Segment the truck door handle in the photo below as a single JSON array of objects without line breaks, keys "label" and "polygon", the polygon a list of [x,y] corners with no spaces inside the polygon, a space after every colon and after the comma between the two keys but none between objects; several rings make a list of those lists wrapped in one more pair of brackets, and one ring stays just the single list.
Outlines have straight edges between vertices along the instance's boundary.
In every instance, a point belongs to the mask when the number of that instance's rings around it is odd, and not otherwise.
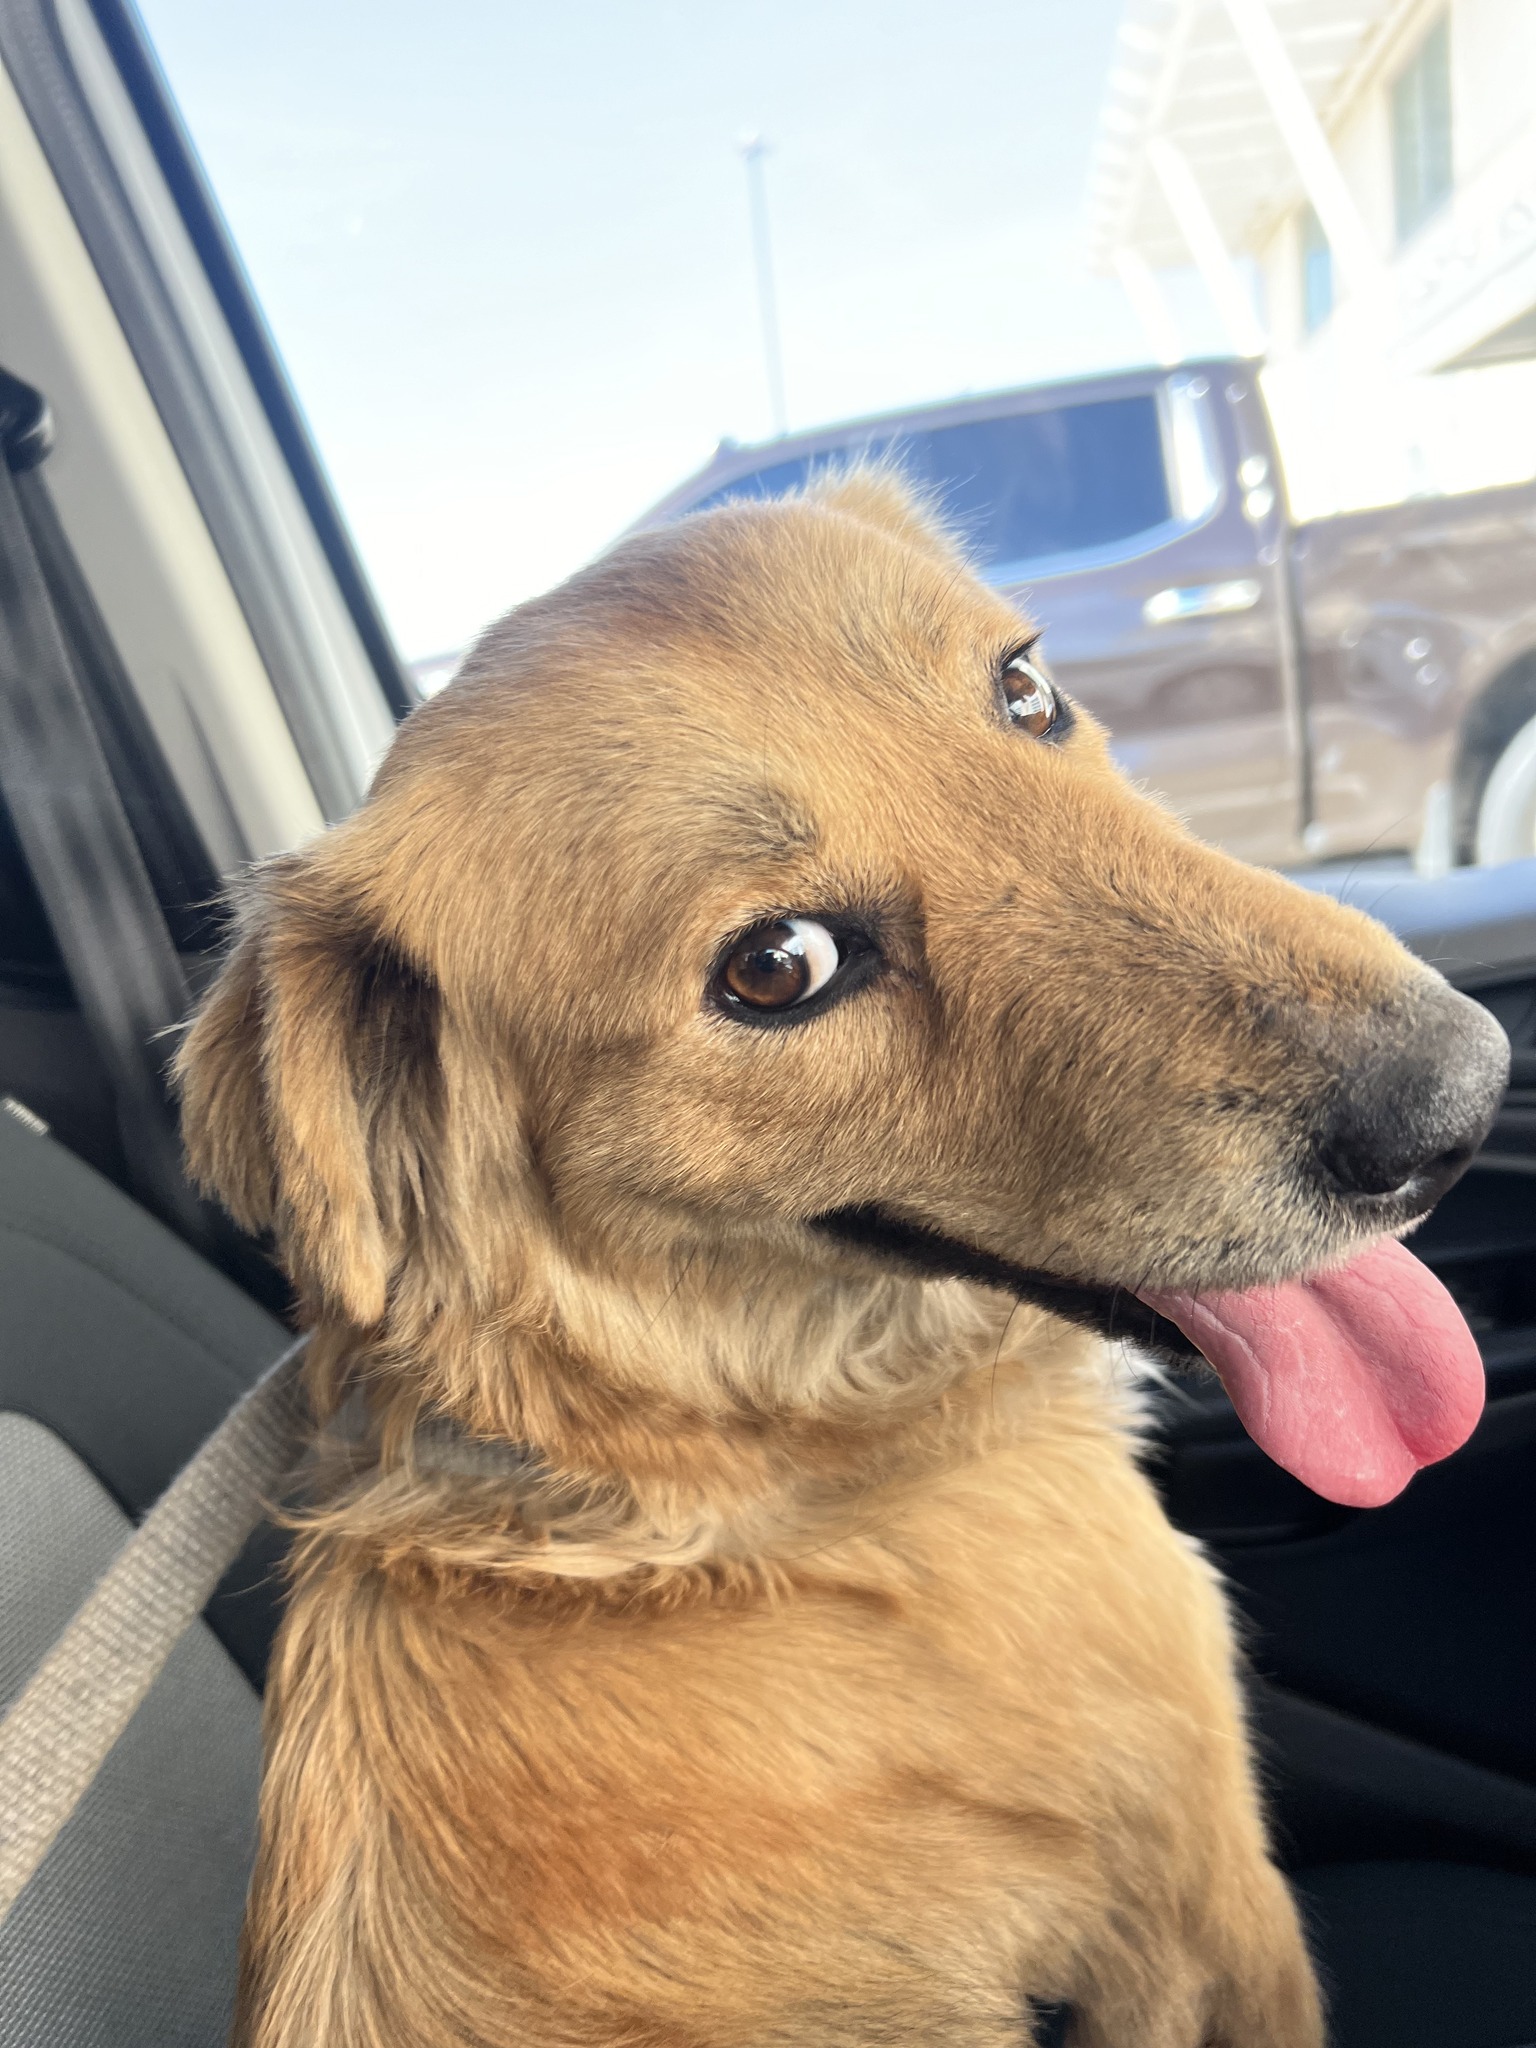
[{"label": "truck door handle", "polygon": [[1262,585],[1257,579],[1244,578],[1216,583],[1168,588],[1151,595],[1142,606],[1145,623],[1155,625],[1243,612],[1254,607],[1262,596]]}]

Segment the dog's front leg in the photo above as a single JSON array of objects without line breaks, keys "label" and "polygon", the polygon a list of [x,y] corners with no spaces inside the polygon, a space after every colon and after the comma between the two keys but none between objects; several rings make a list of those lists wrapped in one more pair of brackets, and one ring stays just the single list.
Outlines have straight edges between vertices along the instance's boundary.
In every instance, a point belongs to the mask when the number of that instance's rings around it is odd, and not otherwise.
[{"label": "dog's front leg", "polygon": [[1320,2048],[1324,2035],[1322,2007],[1315,1974],[1304,1940],[1295,1903],[1283,1877],[1264,1859],[1223,1897],[1209,2025],[1205,2040],[1211,2048]]},{"label": "dog's front leg", "polygon": [[[1068,2048],[1321,2048],[1325,2034],[1315,1978],[1283,1880],[1271,1872],[1278,1895],[1272,1899],[1262,1936],[1251,1928],[1243,1960],[1212,1975],[1205,1959],[1172,1946],[1161,1958],[1147,1956],[1137,1969],[1107,1969],[1073,2009],[1064,2037]],[[1057,2033],[1041,2035],[1054,2044]]]},{"label": "dog's front leg", "polygon": [[1101,1937],[1084,1957],[1066,2040],[1070,2048],[1322,2048],[1324,2033],[1320,1996],[1290,1889],[1255,1838],[1212,1860],[1208,1884],[1189,1890],[1149,1885],[1139,1901],[1122,1896],[1109,1910]]}]

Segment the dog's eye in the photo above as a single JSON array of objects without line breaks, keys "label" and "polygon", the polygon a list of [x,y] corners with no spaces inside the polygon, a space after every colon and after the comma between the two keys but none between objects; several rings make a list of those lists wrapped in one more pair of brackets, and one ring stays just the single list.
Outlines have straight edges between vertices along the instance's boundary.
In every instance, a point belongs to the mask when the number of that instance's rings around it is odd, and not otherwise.
[{"label": "dog's eye", "polygon": [[1007,715],[1012,724],[1037,738],[1047,738],[1057,726],[1060,716],[1060,703],[1053,685],[1027,649],[1010,657],[1004,665],[1002,679]]},{"label": "dog's eye", "polygon": [[804,1002],[825,987],[843,961],[839,943],[824,925],[810,918],[794,917],[763,925],[746,934],[727,955],[719,974],[719,987],[727,997],[754,1011],[784,1010]]}]

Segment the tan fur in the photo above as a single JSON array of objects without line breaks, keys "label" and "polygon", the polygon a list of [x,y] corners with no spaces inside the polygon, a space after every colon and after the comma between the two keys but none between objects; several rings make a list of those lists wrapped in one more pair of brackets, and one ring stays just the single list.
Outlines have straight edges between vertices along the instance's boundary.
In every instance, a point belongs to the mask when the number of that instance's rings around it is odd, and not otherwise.
[{"label": "tan fur", "polygon": [[[1316,1997],[1286,1889],[1267,1859],[1220,1589],[1136,1469],[1134,1424],[1095,1340],[967,1282],[913,1278],[806,1228],[824,1210],[875,1201],[1013,1261],[1108,1284],[1236,1285],[1293,1274],[1351,1248],[1298,1204],[1286,1173],[1301,1110],[1327,1086],[1340,1034],[1398,998],[1418,971],[1375,926],[1201,847],[1120,778],[1089,719],[1058,750],[1004,727],[994,676],[1020,625],[895,479],[864,473],[793,503],[726,508],[634,540],[490,632],[452,688],[409,720],[359,816],[251,881],[237,945],[181,1056],[192,1168],[250,1229],[272,1229],[316,1331],[312,1384],[331,1442],[269,1688],[267,1773],[236,2038],[245,2047],[705,2048],[1027,2040],[1027,1999],[1071,1999],[1079,2048],[1308,2048],[1320,2039]],[[765,915],[846,908],[879,917],[888,971],[810,1024],[765,1032],[721,1016],[704,994],[722,945]]]}]

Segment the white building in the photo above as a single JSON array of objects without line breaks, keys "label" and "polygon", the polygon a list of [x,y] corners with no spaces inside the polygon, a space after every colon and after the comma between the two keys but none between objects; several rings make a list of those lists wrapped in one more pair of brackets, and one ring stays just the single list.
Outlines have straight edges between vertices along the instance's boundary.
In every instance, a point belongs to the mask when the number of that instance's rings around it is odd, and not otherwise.
[{"label": "white building", "polygon": [[1097,267],[1117,271],[1138,310],[1154,354],[1173,361],[1184,351],[1157,273],[1194,263],[1238,352],[1266,356],[1265,384],[1285,449],[1293,503],[1300,516],[1536,475],[1536,0],[1126,0],[1089,189],[1090,248]]}]

